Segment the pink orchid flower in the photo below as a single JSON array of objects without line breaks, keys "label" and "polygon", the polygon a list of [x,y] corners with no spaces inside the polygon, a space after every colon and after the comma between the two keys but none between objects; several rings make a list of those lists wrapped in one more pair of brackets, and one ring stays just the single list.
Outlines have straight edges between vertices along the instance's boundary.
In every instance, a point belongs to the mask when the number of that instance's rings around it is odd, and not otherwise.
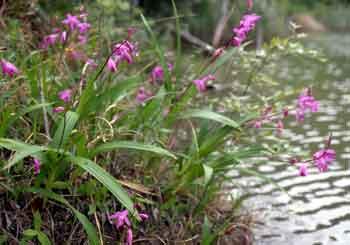
[{"label": "pink orchid flower", "polygon": [[332,149],[324,149],[317,151],[313,156],[313,160],[315,164],[318,168],[320,172],[324,172],[328,170],[328,168],[329,164],[333,162],[336,158],[336,152]]},{"label": "pink orchid flower", "polygon": [[2,60],[1,58],[0,65],[2,69],[2,71],[4,75],[8,75],[9,77],[13,77],[14,74],[19,74],[19,71],[17,67],[13,64],[3,59]]},{"label": "pink orchid flower", "polygon": [[301,164],[299,168],[299,175],[302,176],[307,176],[308,174],[308,170],[306,164]]},{"label": "pink orchid flower", "polygon": [[193,83],[194,83],[196,87],[199,92],[205,92],[207,89],[207,83],[208,81],[212,81],[216,79],[214,75],[209,74],[209,75],[202,77],[204,78],[194,80]]},{"label": "pink orchid flower", "polygon": [[61,100],[67,103],[68,102],[71,100],[72,94],[72,90],[68,89],[62,91],[60,91],[58,95]]}]

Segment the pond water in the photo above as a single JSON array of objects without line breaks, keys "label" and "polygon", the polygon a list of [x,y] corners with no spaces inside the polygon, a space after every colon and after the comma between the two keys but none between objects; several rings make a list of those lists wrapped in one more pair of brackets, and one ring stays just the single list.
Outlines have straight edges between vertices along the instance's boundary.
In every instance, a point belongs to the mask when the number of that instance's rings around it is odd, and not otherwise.
[{"label": "pond water", "polygon": [[[262,245],[286,244],[287,245],[312,244],[316,245],[341,244],[350,245],[350,103],[350,34],[328,34],[311,37],[307,42],[307,45],[324,49],[325,53],[329,55],[329,62],[324,66],[322,79],[314,73],[310,73],[307,66],[302,64],[285,73],[292,79],[305,80],[305,86],[312,80],[315,96],[321,103],[320,111],[305,120],[304,124],[299,124],[292,120],[285,125],[286,129],[282,137],[288,139],[297,151],[309,150],[312,152],[323,147],[327,135],[331,132],[333,136],[332,147],[337,153],[337,160],[325,174],[313,169],[307,177],[300,177],[296,168],[286,163],[267,161],[263,164],[256,165],[255,170],[271,178],[287,191],[290,197],[271,184],[261,181],[257,177],[233,175],[234,179],[239,179],[238,183],[234,182],[234,194],[244,195],[244,205],[253,212],[259,222],[255,227],[255,244]],[[313,76],[317,76],[318,81],[314,81]]]}]

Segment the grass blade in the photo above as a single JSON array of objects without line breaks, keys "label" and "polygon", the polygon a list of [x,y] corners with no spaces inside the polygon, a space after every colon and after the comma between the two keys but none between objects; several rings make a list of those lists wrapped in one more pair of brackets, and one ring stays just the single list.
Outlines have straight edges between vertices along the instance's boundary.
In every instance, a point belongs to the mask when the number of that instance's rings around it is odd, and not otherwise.
[{"label": "grass blade", "polygon": [[22,142],[14,140],[2,138],[0,138],[0,147],[2,147],[16,152],[14,156],[12,158],[3,168],[4,169],[8,169],[26,157],[30,156],[42,151],[46,150],[46,147],[26,144]]},{"label": "grass blade", "polygon": [[185,119],[190,118],[197,118],[206,119],[218,122],[224,125],[230,126],[236,129],[239,129],[239,124],[233,120],[227,117],[212,111],[206,110],[192,110],[185,113],[180,117]]},{"label": "grass blade", "polygon": [[79,116],[76,112],[68,111],[62,119],[54,135],[53,140],[50,145],[51,147],[56,148],[60,146],[64,145],[70,135],[76,124],[79,118]]},{"label": "grass blade", "polygon": [[92,154],[93,156],[99,153],[111,151],[117,149],[130,149],[143,151],[152,152],[161,155],[168,156],[176,160],[176,156],[170,152],[160,147],[141,143],[137,142],[127,141],[114,141],[112,142],[106,143],[99,146],[94,150]]},{"label": "grass blade", "polygon": [[131,212],[131,214],[135,214],[134,206],[132,201],[128,195],[121,186],[115,179],[113,176],[112,176],[101,167],[94,162],[86,158],[72,156],[68,156],[68,159],[86,171],[93,176],[111,192],[121,203],[121,204]]}]

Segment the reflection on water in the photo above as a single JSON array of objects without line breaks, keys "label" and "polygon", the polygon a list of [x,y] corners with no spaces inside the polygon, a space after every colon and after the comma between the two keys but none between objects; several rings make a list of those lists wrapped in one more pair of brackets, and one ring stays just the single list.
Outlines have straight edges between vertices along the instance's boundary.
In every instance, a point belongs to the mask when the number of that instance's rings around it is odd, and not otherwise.
[{"label": "reflection on water", "polygon": [[[311,152],[324,146],[324,140],[330,131],[333,136],[332,146],[337,152],[337,162],[333,164],[328,172],[319,174],[317,170],[310,171],[310,175],[306,177],[299,177],[297,169],[284,163],[270,161],[256,166],[256,170],[270,177],[286,190],[291,198],[279,191],[274,185],[260,181],[255,177],[244,176],[239,180],[240,188],[233,190],[246,197],[245,205],[254,210],[258,220],[262,222],[255,227],[256,239],[256,244],[266,245],[283,244],[320,244],[324,245],[333,244],[346,245],[350,244],[350,171],[348,167],[350,163],[350,62],[350,36],[341,36],[334,34],[323,36],[316,37],[308,44],[312,46],[324,47],[331,56],[331,62],[327,66],[326,72],[332,75],[332,80],[328,78],[319,81],[314,90],[317,98],[321,100],[321,107],[320,112],[307,119],[303,126],[291,120],[286,126],[285,138],[291,141],[297,151],[311,150]],[[292,79],[299,79],[310,80],[310,75],[306,74],[304,67],[295,67],[296,72],[284,72]]]}]

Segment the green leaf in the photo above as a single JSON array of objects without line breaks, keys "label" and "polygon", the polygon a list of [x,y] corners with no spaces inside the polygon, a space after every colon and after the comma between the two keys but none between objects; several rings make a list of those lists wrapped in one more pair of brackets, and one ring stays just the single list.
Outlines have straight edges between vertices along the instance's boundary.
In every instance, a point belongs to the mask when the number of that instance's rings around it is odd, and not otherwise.
[{"label": "green leaf", "polygon": [[117,83],[113,86],[109,87],[103,92],[97,96],[92,97],[94,98],[91,99],[96,101],[91,102],[91,106],[89,108],[90,111],[94,110],[96,111],[100,111],[102,106],[103,105],[112,101],[113,103],[117,103],[118,102],[126,96],[130,90],[134,89],[138,85],[141,80],[141,76],[135,76],[131,77],[121,81],[117,81]]},{"label": "green leaf", "polygon": [[5,234],[0,234],[0,245],[7,244],[6,242],[8,241],[8,236]]},{"label": "green leaf", "polygon": [[[81,213],[70,204],[66,199],[59,195],[51,191],[39,188],[27,188],[29,189],[25,189],[25,191],[35,193],[37,193],[42,196],[56,201],[63,204],[72,210],[72,211],[83,226],[88,236],[88,237],[90,244],[96,245],[100,244],[99,241],[98,237],[97,232],[93,224],[89,221],[85,215]],[[42,235],[40,239],[38,234],[38,237],[39,241],[41,242],[47,242],[45,237],[43,236]],[[42,243],[43,244],[51,244],[49,243]],[[41,241],[40,240],[41,238],[43,240]]]},{"label": "green leaf", "polygon": [[93,156],[99,153],[111,151],[117,149],[131,149],[150,152],[156,153],[156,154],[168,156],[172,158],[176,159],[176,156],[170,152],[160,147],[141,143],[130,141],[111,141],[113,142],[106,143],[99,146],[95,149],[92,153]]},{"label": "green leaf", "polygon": [[190,118],[198,118],[212,120],[220,123],[224,125],[230,126],[236,129],[239,129],[239,124],[233,120],[227,117],[212,111],[206,110],[193,110],[186,112],[180,117],[185,119]]},{"label": "green leaf", "polygon": [[0,139],[0,147],[2,147],[16,152],[9,162],[3,167],[3,169],[7,169],[11,167],[26,157],[31,156],[39,152],[46,150],[46,147],[30,145],[19,141],[9,139],[1,138]]},{"label": "green leaf", "polygon": [[40,214],[38,211],[35,211],[33,217],[33,221],[34,229],[39,231],[41,227],[42,221]]},{"label": "green leaf", "polygon": [[193,97],[194,97],[197,91],[195,85],[191,84],[185,91],[181,96],[177,102],[176,100],[176,104],[171,108],[171,110],[165,120],[165,124],[167,127],[171,127],[171,126],[177,118],[179,114],[181,114],[185,109],[185,108]]},{"label": "green leaf", "polygon": [[204,182],[206,186],[211,180],[214,172],[213,168],[207,165],[203,164],[202,167],[203,167],[204,175]]},{"label": "green leaf", "polygon": [[202,227],[202,239],[201,244],[204,245],[209,245],[213,244],[213,240],[215,239],[216,235],[214,234],[213,233],[211,229],[212,227],[212,225],[207,216],[205,214],[204,221]]},{"label": "green leaf", "polygon": [[125,207],[132,213],[130,214],[136,214],[134,208],[133,202],[132,201],[128,195],[116,180],[111,175],[98,165],[94,162],[88,159],[80,157],[68,156],[69,160],[70,160],[77,165],[89,173],[93,176],[111,192],[122,204]]},{"label": "green leaf", "polygon": [[51,147],[56,148],[57,148],[64,145],[68,139],[77,122],[79,118],[79,116],[76,112],[68,111],[65,115],[61,120],[59,125],[55,133],[52,141],[50,145]]},{"label": "green leaf", "polygon": [[199,154],[202,158],[203,157],[211,153],[212,152],[216,151],[220,148],[221,150],[221,146],[224,141],[226,137],[230,135],[234,129],[230,126],[225,126],[220,128],[213,132],[209,132],[205,140],[200,144]]},{"label": "green leaf", "polygon": [[45,107],[47,107],[53,104],[54,103],[40,103],[42,104],[37,104],[29,107],[19,112],[19,114],[18,118],[26,114],[36,110],[41,109]]},{"label": "green leaf", "polygon": [[38,231],[37,238],[41,244],[42,245],[51,245],[51,243],[49,239],[46,234],[40,231]]},{"label": "green leaf", "polygon": [[33,237],[37,236],[38,234],[39,233],[35,230],[31,229],[26,229],[28,230],[24,230],[23,233],[24,236]]},{"label": "green leaf", "polygon": [[[94,162],[88,159],[80,157],[76,157],[67,152],[62,153],[71,161],[89,173],[93,176],[111,192],[133,215],[136,215],[132,202],[128,195],[120,185],[111,175],[98,165]],[[0,138],[0,146],[15,151],[20,151],[27,148],[36,147],[40,146],[31,145],[16,141],[5,139]],[[57,152],[60,150],[48,148],[44,148],[42,149]],[[165,150],[161,148],[160,149]]]}]

